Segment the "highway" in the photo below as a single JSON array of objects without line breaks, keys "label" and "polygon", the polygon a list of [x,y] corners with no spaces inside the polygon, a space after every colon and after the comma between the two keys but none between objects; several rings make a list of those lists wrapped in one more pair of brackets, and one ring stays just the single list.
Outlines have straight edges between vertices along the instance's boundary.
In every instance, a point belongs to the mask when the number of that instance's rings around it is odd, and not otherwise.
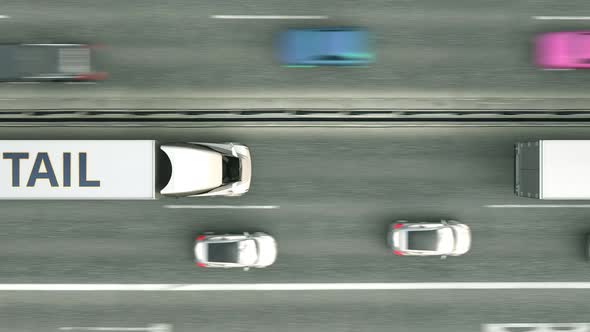
[{"label": "highway", "polygon": [[[151,201],[0,201],[0,332],[82,332],[309,331],[494,332],[486,324],[543,323],[588,323],[588,289],[521,289],[524,283],[590,283],[590,265],[584,256],[584,237],[590,230],[586,202],[543,202],[514,196],[514,142],[541,139],[590,139],[589,126],[495,124],[486,126],[428,123],[424,125],[351,123],[331,127],[318,122],[273,124],[180,122],[131,125],[89,123],[40,126],[0,123],[0,139],[156,139],[163,142],[201,141],[242,143],[249,146],[254,160],[251,192],[240,198],[166,199]],[[97,43],[97,67],[110,73],[108,80],[94,84],[0,84],[0,110],[115,110],[143,109],[169,111],[259,108],[286,109],[365,109],[486,110],[587,109],[588,71],[541,71],[532,65],[532,38],[543,31],[590,30],[590,1],[521,0],[284,1],[106,0],[0,1],[0,43]],[[372,32],[377,62],[362,68],[283,68],[274,59],[275,34],[289,27],[323,27],[364,26]],[[205,231],[222,232],[264,231],[276,237],[279,247],[278,261],[269,268],[246,271],[196,268],[192,257],[193,238]],[[424,221],[453,219],[470,225],[474,242],[468,255],[444,259],[397,257],[386,247],[385,234],[390,224],[397,219]],[[489,285],[489,289],[326,290],[182,291],[8,291],[10,284],[27,285],[140,285],[258,285],[262,283],[294,285],[411,284],[474,283]],[[262,19],[259,15],[308,16],[300,19]],[[220,19],[214,15],[255,15],[248,19]],[[499,283],[519,283],[511,289],[493,289]]]},{"label": "highway", "polygon": [[[80,41],[105,45],[99,52],[98,64],[112,75],[109,80],[95,85],[42,84],[38,85],[7,85],[0,88],[2,103],[21,98],[89,98],[87,108],[99,107],[108,100],[154,98],[196,98],[192,106],[199,108],[198,98],[219,98],[219,103],[232,98],[282,99],[287,98],[423,98],[427,97],[466,98],[501,97],[505,98],[586,97],[588,73],[583,71],[544,71],[534,68],[531,62],[531,39],[538,33],[557,30],[586,29],[590,24],[588,20],[537,20],[534,16],[590,16],[590,3],[580,0],[564,2],[551,0],[501,1],[408,1],[290,1],[246,0],[237,5],[230,1],[213,2],[176,0],[163,3],[157,0],[103,1],[72,1],[59,0],[26,5],[20,2],[2,2],[0,14],[11,16],[0,20],[1,42],[51,42]],[[367,68],[282,68],[274,58],[273,39],[277,32],[289,27],[330,26],[364,26],[373,31],[377,62]],[[270,15],[325,15],[326,19],[296,20],[266,19],[232,20],[210,18],[221,14]],[[261,101],[251,107],[263,105]]]},{"label": "highway", "polygon": [[[88,331],[80,329],[63,329],[70,327],[112,328],[112,331],[125,332],[125,328],[146,329],[154,324],[168,324],[168,332],[212,332],[221,331],[244,332],[249,331],[272,332],[278,331],[293,332],[395,331],[424,332],[452,331],[457,332],[482,332],[482,324],[530,323],[534,322],[551,323],[588,323],[587,308],[587,292],[542,292],[520,291],[496,292],[492,295],[485,292],[365,292],[352,293],[347,292],[227,293],[170,294],[152,293],[3,293],[0,315],[2,332],[39,332]],[[562,329],[561,331],[587,331],[583,330]],[[514,329],[509,331],[531,331],[523,329]]]},{"label": "highway", "polygon": [[[498,125],[482,127],[461,125],[411,126],[396,125],[334,127],[265,125],[252,123],[248,126],[177,124],[156,123],[152,126],[106,126],[86,123],[82,126],[2,126],[0,139],[157,139],[164,142],[193,141],[235,141],[249,145],[253,159],[252,191],[240,198],[166,199],[155,201],[0,201],[0,284],[118,284],[305,283],[588,282],[590,266],[583,257],[583,235],[590,230],[586,208],[501,208],[488,205],[558,204],[513,196],[513,143],[524,140],[589,138],[589,127],[527,126]],[[516,289],[451,290],[225,291],[192,292],[115,291],[0,291],[0,332],[68,331],[72,332],[277,331],[364,331],[459,332],[484,331],[485,324],[544,323],[587,323],[588,289]],[[202,231],[235,232],[261,230],[276,236],[280,247],[277,262],[267,269],[246,271],[196,268],[192,260],[192,240]],[[392,256],[385,243],[386,228],[395,219],[432,220],[451,218],[467,223],[473,231],[473,248],[467,255],[445,259]],[[168,209],[169,205],[196,206],[200,209]],[[166,330],[155,330],[151,324],[168,324]],[[74,329],[70,327],[103,328],[98,330]]]},{"label": "highway", "polygon": [[[66,201],[0,201],[3,218],[0,229],[0,283],[237,283],[270,282],[466,282],[589,281],[589,265],[584,261],[583,236],[590,229],[585,208],[491,208],[485,206],[500,204],[533,204],[542,202],[513,196],[513,143],[540,138],[588,138],[588,128],[538,127],[402,127],[380,128],[246,127],[165,127],[157,125],[153,127],[52,127],[31,129],[4,126],[0,133],[0,139],[158,139],[162,141],[234,141],[249,145],[253,158],[253,180],[250,193],[240,198],[168,199],[153,201],[70,202]],[[277,236],[279,254],[276,264],[266,269],[246,272],[196,268],[192,261],[192,246],[195,236],[203,231],[237,232],[259,230]],[[455,219],[470,225],[473,233],[473,248],[467,255],[448,259],[395,257],[386,247],[385,236],[388,225],[396,219],[434,221],[441,218]],[[211,209],[167,209],[166,205],[197,205]],[[275,207],[268,209],[230,210],[226,206]]]}]

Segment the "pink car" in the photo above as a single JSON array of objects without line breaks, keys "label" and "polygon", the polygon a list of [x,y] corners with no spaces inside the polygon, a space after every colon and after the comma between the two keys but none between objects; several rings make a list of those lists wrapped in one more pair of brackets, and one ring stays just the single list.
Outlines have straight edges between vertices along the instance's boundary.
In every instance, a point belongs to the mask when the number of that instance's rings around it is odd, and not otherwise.
[{"label": "pink car", "polygon": [[547,33],[537,36],[535,40],[535,64],[541,68],[554,69],[569,69],[590,68],[590,31],[572,31],[570,32],[555,32]]}]

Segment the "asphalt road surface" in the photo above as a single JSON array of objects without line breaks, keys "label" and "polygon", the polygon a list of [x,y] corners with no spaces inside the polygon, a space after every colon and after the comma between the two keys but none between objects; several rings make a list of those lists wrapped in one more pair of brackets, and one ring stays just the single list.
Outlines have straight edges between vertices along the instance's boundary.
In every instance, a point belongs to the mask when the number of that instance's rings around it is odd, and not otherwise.
[{"label": "asphalt road surface", "polygon": [[[142,128],[59,127],[51,128],[2,128],[0,139],[157,139],[163,141],[236,141],[250,146],[253,158],[253,180],[250,193],[240,198],[166,199],[155,201],[0,201],[2,220],[0,226],[0,283],[165,283],[336,282],[589,281],[590,265],[584,260],[583,237],[590,228],[585,208],[523,209],[488,208],[489,204],[534,204],[540,201],[515,197],[513,193],[513,146],[514,142],[545,138],[589,138],[589,128],[537,127],[421,127],[363,128],[248,127],[170,128],[157,127]],[[192,247],[195,236],[204,231],[225,232],[264,231],[277,237],[279,254],[276,264],[266,269],[252,271],[203,269],[193,265]],[[398,219],[428,221],[442,218],[459,220],[473,228],[473,247],[467,255],[448,259],[396,257],[386,247],[385,234],[390,223]],[[275,206],[275,209],[167,209],[171,205],[200,205]]]},{"label": "asphalt road surface", "polygon": [[[589,28],[590,20],[536,20],[532,16],[590,16],[590,3],[586,1],[529,0],[525,1],[500,0],[480,1],[451,0],[407,1],[288,1],[244,0],[238,5],[233,1],[204,1],[182,0],[78,1],[58,0],[47,2],[0,2],[0,14],[11,16],[0,20],[0,42],[70,42],[75,41],[104,44],[97,63],[112,75],[105,83],[81,86],[56,84],[1,86],[0,95],[3,99],[51,96],[62,98],[94,98],[98,99],[176,97],[270,98],[307,97],[327,98],[472,97],[587,97],[588,73],[584,71],[544,71],[534,68],[531,61],[531,39],[540,32]],[[273,39],[277,32],[289,27],[314,27],[319,26],[366,26],[373,34],[377,61],[367,68],[281,68],[274,57]],[[230,20],[210,18],[220,14],[263,15],[326,15],[328,19],[312,20]]]},{"label": "asphalt road surface", "polygon": [[[94,331],[90,329],[66,329],[72,327],[101,328],[105,331],[122,332],[143,328],[147,332],[216,332],[221,331],[244,332],[248,331],[273,332],[277,331],[294,332],[350,332],[354,331],[443,332],[489,332],[482,329],[484,324],[545,323],[588,323],[588,292],[570,291],[540,292],[536,291],[460,292],[408,292],[310,292],[161,294],[157,293],[3,293],[0,314],[0,332],[77,332]],[[167,324],[166,329],[155,330],[156,325]],[[532,331],[522,329],[505,330],[511,332]],[[566,331],[586,332],[586,330],[560,329]]]},{"label": "asphalt road surface", "polygon": [[[251,192],[241,198],[175,199],[139,202],[94,201],[0,201],[0,283],[104,283],[157,283],[204,284],[211,283],[484,282],[546,282],[590,281],[588,264],[583,257],[583,235],[590,230],[586,209],[573,208],[531,209],[509,209],[485,207],[491,204],[531,204],[548,203],[513,196],[513,143],[536,139],[589,139],[589,127],[473,127],[459,126],[366,128],[278,127],[166,127],[158,123],[152,127],[2,127],[0,139],[157,139],[163,141],[236,141],[249,145],[253,158],[253,179]],[[0,292],[0,332],[69,332],[282,331],[362,331],[459,332],[484,331],[486,324],[545,323],[587,323],[588,290],[514,290],[281,291],[147,292]],[[202,231],[235,232],[259,230],[275,235],[280,246],[276,264],[266,269],[247,271],[196,268],[192,260],[193,238]],[[443,259],[393,256],[386,246],[385,235],[388,224],[397,219],[432,220],[451,218],[467,223],[473,230],[473,248],[466,256]],[[210,206],[272,206],[276,209],[166,209],[167,204]],[[169,324],[158,330],[152,324]]]}]

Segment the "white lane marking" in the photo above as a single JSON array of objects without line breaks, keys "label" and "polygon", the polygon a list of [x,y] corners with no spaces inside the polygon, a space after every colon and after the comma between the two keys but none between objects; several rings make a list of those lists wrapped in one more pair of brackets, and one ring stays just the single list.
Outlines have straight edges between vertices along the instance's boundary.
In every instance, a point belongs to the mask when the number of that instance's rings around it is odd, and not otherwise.
[{"label": "white lane marking", "polygon": [[6,82],[6,84],[14,84],[21,85],[36,84],[40,84],[40,82],[34,81],[26,81],[20,82],[16,81],[14,82]]},{"label": "white lane marking", "polygon": [[59,330],[64,331],[138,331],[159,332],[172,332],[172,325],[168,324],[152,324],[146,327],[60,327]]},{"label": "white lane marking", "polygon": [[151,332],[171,332],[172,330],[172,325],[170,324],[153,324],[149,326]]},{"label": "white lane marking", "polygon": [[277,205],[164,205],[164,208],[175,209],[278,209],[281,207]]},{"label": "white lane marking", "polygon": [[538,20],[590,20],[590,16],[534,16],[531,18]]},{"label": "white lane marking", "polygon": [[142,291],[189,292],[216,291],[313,291],[388,290],[527,290],[552,289],[561,290],[565,289],[590,290],[590,282],[453,282],[431,283],[423,283],[261,283],[239,284],[0,284],[0,291],[79,291],[83,292],[90,291]]},{"label": "white lane marking", "polygon": [[11,17],[7,15],[0,15],[0,19],[10,19]]},{"label": "white lane marking", "polygon": [[490,208],[590,208],[590,204],[532,204],[528,205],[518,204],[499,204],[497,205],[485,205],[485,207]]},{"label": "white lane marking", "polygon": [[217,19],[269,19],[273,20],[288,19],[327,19],[329,16],[319,15],[262,15],[211,15],[210,18]]},{"label": "white lane marking", "polygon": [[482,324],[482,332],[510,332],[515,330],[513,329],[526,329],[527,332],[555,332],[559,331],[580,332],[590,332],[590,323],[556,323],[552,324],[548,323],[510,323],[506,324]]},{"label": "white lane marking", "polygon": [[30,44],[23,44],[21,45],[30,46],[49,46],[62,47],[77,46],[81,46],[85,44],[56,44],[46,43],[42,43],[36,44],[32,43]]},{"label": "white lane marking", "polygon": [[73,330],[84,331],[152,331],[148,328],[144,327],[133,328],[123,327],[60,327],[59,330],[69,331]]}]

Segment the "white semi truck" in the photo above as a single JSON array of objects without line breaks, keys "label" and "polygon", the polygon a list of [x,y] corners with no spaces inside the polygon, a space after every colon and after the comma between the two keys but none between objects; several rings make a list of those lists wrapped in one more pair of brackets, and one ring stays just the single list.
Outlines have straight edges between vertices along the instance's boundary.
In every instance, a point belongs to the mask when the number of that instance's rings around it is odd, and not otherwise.
[{"label": "white semi truck", "polygon": [[155,199],[164,196],[180,197],[195,196],[240,196],[249,190],[251,175],[251,161],[248,147],[239,144],[187,143],[161,144],[153,140],[0,140],[0,199],[32,199],[139,200]]},{"label": "white semi truck", "polygon": [[515,192],[518,196],[549,200],[590,200],[590,140],[539,140],[530,142],[516,144],[515,168]]}]

